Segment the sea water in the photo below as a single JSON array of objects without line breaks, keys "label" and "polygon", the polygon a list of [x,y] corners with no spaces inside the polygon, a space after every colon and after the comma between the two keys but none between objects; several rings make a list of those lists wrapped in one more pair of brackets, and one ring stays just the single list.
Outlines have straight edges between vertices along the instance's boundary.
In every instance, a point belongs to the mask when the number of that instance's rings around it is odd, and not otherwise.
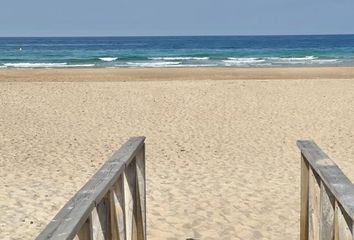
[{"label": "sea water", "polygon": [[354,35],[309,35],[307,36],[211,36],[179,37],[77,37],[55,38],[0,38],[0,68],[84,68],[94,67],[99,68],[182,67],[289,67],[334,66],[354,66]]}]

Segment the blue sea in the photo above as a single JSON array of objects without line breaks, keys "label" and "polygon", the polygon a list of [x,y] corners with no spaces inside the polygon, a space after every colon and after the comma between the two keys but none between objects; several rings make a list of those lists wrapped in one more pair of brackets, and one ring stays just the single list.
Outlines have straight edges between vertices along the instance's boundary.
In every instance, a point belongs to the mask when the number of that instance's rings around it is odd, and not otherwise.
[{"label": "blue sea", "polygon": [[128,68],[179,67],[285,67],[289,66],[296,67],[327,66],[354,66],[354,35],[311,35],[307,36],[210,36],[188,37],[79,37],[57,38],[0,38],[0,68],[122,68]]}]

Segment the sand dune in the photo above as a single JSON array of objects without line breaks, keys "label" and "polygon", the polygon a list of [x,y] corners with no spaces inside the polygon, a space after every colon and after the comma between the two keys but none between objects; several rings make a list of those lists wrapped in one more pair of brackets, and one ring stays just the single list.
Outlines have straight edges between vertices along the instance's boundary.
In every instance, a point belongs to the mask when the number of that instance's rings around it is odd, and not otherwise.
[{"label": "sand dune", "polygon": [[0,83],[0,239],[33,239],[72,195],[89,179],[100,166],[125,140],[134,135],[146,135],[147,165],[148,233],[149,239],[184,239],[191,237],[198,239],[298,239],[299,231],[300,157],[295,143],[297,139],[312,138],[333,158],[350,178],[354,181],[354,120],[354,78],[350,80],[261,80],[253,81],[237,80],[215,81],[95,82],[4,82]]}]

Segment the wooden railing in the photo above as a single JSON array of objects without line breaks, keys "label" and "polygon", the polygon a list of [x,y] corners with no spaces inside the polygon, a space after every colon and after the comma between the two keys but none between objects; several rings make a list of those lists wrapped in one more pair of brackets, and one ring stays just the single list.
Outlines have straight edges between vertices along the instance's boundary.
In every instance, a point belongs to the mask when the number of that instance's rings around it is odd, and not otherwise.
[{"label": "wooden railing", "polygon": [[74,196],[59,212],[50,223],[37,238],[37,240],[52,239],[59,240],[63,239],[96,240],[110,239],[117,240],[146,240],[146,212],[145,177],[145,150],[144,137],[135,137],[129,139],[101,168]]},{"label": "wooden railing", "polygon": [[314,239],[329,240],[335,239],[338,240],[354,240],[353,228],[354,216],[354,187],[352,183],[343,173],[333,161],[312,141],[298,141],[297,144],[301,151],[301,193],[300,240]]}]

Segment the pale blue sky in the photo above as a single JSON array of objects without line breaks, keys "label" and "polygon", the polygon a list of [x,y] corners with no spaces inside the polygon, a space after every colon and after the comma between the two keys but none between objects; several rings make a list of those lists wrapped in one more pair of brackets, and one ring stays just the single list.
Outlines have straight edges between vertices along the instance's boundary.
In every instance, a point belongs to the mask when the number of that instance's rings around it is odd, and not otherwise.
[{"label": "pale blue sky", "polygon": [[354,0],[348,0],[27,0],[2,0],[0,8],[0,36],[111,36],[152,35],[240,35],[315,34],[354,34]]}]

